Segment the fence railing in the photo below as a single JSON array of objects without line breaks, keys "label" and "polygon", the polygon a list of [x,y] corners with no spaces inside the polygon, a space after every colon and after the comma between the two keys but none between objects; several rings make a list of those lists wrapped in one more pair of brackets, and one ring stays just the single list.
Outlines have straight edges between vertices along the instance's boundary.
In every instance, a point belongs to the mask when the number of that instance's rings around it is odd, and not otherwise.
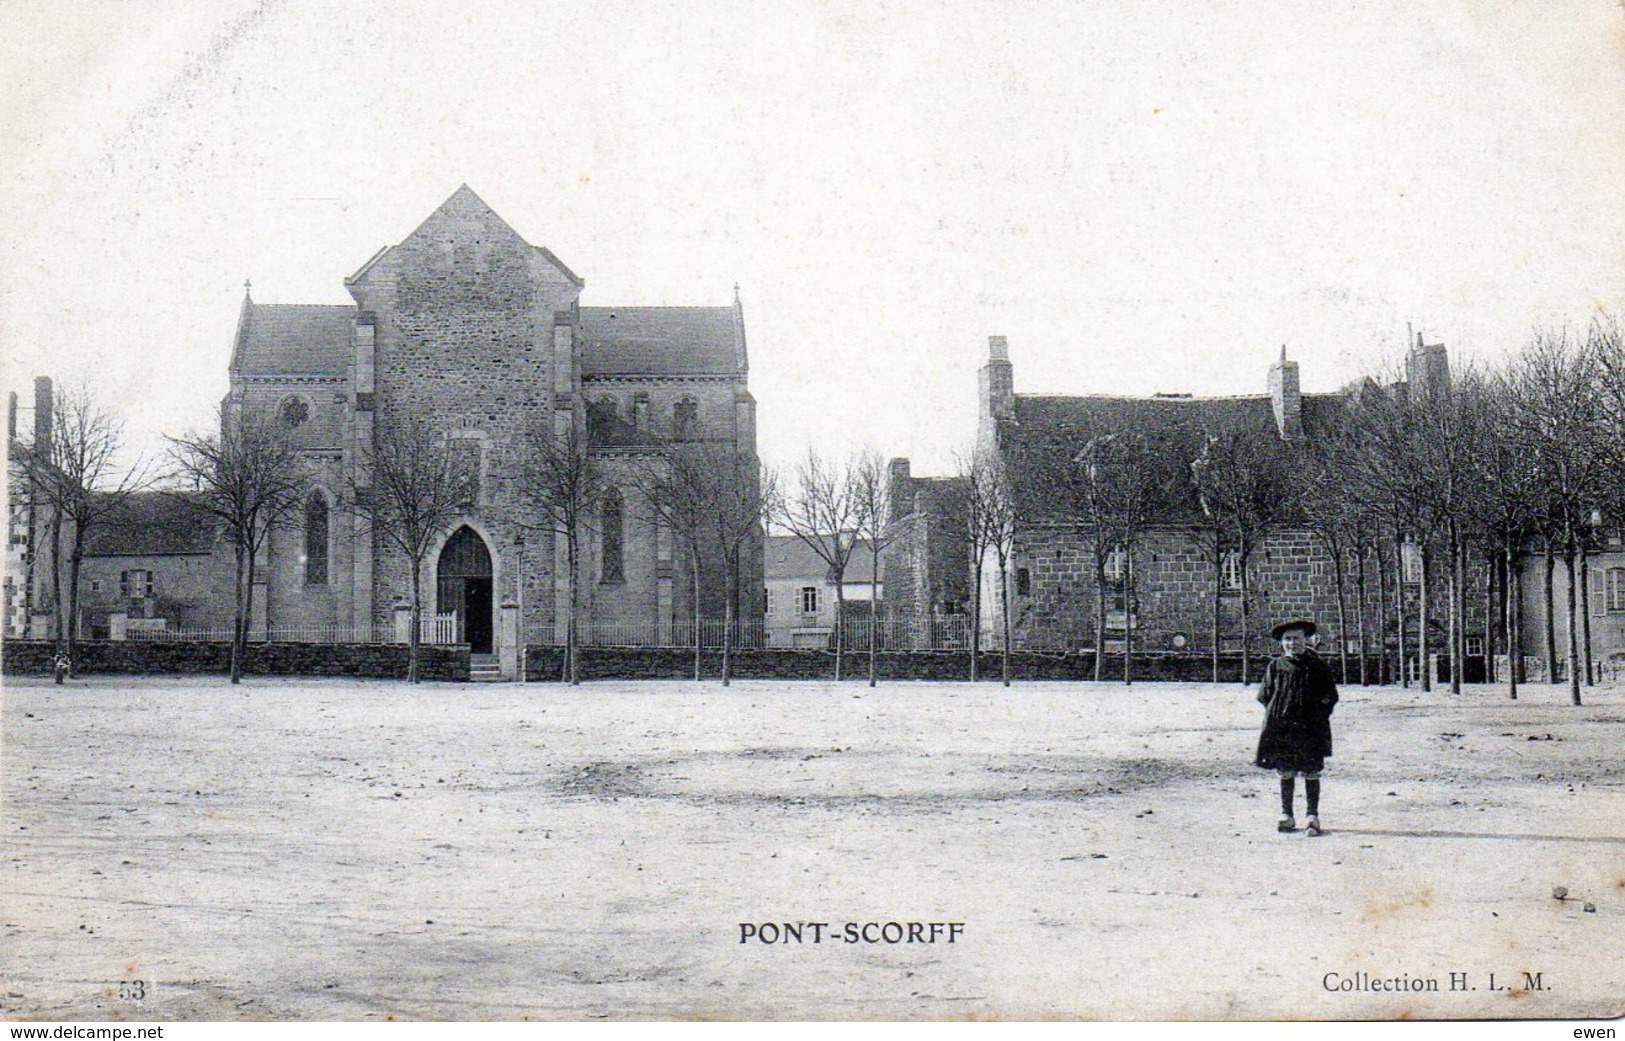
[{"label": "fence railing", "polygon": [[[369,627],[308,626],[250,629],[249,642],[305,643],[314,644],[371,644],[394,643],[400,639],[392,626],[381,625]],[[131,628],[125,634],[125,639],[135,642],[230,642],[234,632],[229,628]],[[449,645],[461,643],[457,615],[450,613],[424,616],[420,621],[420,642],[431,645]]]}]

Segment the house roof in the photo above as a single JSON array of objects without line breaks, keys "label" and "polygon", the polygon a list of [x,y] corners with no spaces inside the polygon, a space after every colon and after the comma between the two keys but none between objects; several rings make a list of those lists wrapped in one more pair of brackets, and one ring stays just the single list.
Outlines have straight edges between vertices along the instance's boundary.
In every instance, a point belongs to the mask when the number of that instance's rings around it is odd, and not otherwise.
[{"label": "house roof", "polygon": [[733,307],[582,307],[579,312],[583,375],[732,375],[744,372],[741,332],[737,309]]},{"label": "house roof", "polygon": [[232,373],[276,375],[344,375],[349,365],[353,322],[358,309],[352,305],[260,305],[245,296],[231,364]]},{"label": "house roof", "polygon": [[[1261,436],[1277,436],[1271,397],[1265,395],[1208,398],[1016,395],[1013,421],[1001,425],[1001,441],[1013,466],[1026,472],[1027,478],[1015,482],[1020,509],[1029,516],[1055,512],[1054,485],[1034,476],[1042,473],[1065,474],[1074,467],[1073,459],[1093,437],[1116,430],[1136,430],[1166,443],[1168,451],[1182,453],[1178,469],[1189,465],[1183,457],[1199,445],[1204,431],[1237,425],[1258,430]],[[1328,427],[1342,400],[1338,394],[1300,395],[1300,418],[1306,438]],[[1194,514],[1197,507],[1192,487],[1191,502],[1180,504]]]},{"label": "house roof", "polygon": [[84,552],[85,557],[139,557],[208,554],[212,552],[215,540],[215,528],[212,518],[180,495],[161,492],[134,493],[86,533]]},{"label": "house roof", "polygon": [[[764,577],[768,580],[782,580],[833,581],[829,576],[830,567],[821,556],[798,537],[791,535],[769,535],[766,540],[764,559]],[[844,576],[847,583],[866,583],[872,581],[873,556],[870,552],[868,540],[858,539]],[[881,556],[884,562],[884,549]]]}]

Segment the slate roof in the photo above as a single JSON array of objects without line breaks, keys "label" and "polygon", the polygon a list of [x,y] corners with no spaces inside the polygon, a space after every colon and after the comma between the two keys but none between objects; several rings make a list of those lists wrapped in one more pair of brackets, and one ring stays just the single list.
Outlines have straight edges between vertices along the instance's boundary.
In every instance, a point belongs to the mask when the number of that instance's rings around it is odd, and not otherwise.
[{"label": "slate roof", "polygon": [[581,307],[580,312],[583,375],[730,375],[743,373],[742,341],[734,307],[669,307]]},{"label": "slate roof", "polygon": [[[1074,457],[1095,436],[1115,430],[1136,430],[1166,443],[1168,452],[1180,452],[1180,463],[1201,441],[1204,429],[1239,424],[1259,430],[1262,436],[1278,436],[1269,395],[1206,398],[1016,395],[1014,421],[1001,424],[1001,442],[1012,469],[1021,511],[1030,517],[1054,511],[1055,484],[1041,475],[1065,475],[1075,470]],[[1336,394],[1305,394],[1300,396],[1300,417],[1305,436],[1311,438],[1329,424],[1342,399]],[[1192,489],[1189,502],[1182,505],[1194,521],[1198,506]]]},{"label": "slate roof", "polygon": [[352,305],[260,305],[245,297],[231,364],[233,373],[277,375],[321,375],[340,376],[346,373],[350,356],[353,322],[358,309]]},{"label": "slate roof", "polygon": [[136,557],[210,554],[215,541],[214,521],[209,515],[191,505],[181,497],[161,492],[134,493],[87,533],[84,552],[85,557]]},{"label": "slate roof", "polygon": [[[832,581],[828,576],[829,566],[816,552],[798,537],[791,535],[769,535],[766,540],[764,559],[764,578],[768,580],[790,580],[795,579],[816,580],[818,576],[825,576],[825,580]],[[872,557],[867,539],[858,539],[845,575],[847,584],[871,582]],[[881,555],[883,568],[885,555],[884,549]]]}]

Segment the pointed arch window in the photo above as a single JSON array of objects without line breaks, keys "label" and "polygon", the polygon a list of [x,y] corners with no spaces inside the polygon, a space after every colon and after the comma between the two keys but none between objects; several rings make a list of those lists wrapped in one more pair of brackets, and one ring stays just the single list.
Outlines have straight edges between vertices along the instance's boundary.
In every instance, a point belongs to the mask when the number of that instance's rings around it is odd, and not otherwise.
[{"label": "pointed arch window", "polygon": [[619,404],[616,398],[606,395],[588,404],[587,413],[588,435],[591,441],[601,443],[612,439],[620,420],[618,409]]},{"label": "pointed arch window", "polygon": [[604,498],[601,513],[601,581],[605,583],[619,583],[624,581],[624,502],[618,490],[611,489]]},{"label": "pointed arch window", "polygon": [[697,432],[698,414],[697,404],[692,398],[684,397],[673,407],[673,420],[672,429],[674,438],[685,438],[694,436]]},{"label": "pointed arch window", "polygon": [[330,513],[326,498],[319,492],[313,492],[307,501],[305,513],[305,584],[310,585],[325,585],[328,580],[328,557]]}]

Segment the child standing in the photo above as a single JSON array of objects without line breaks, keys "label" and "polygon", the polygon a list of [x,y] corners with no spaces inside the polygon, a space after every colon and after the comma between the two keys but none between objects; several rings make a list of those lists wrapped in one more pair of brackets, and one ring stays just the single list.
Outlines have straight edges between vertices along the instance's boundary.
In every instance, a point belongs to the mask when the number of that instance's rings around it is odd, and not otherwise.
[{"label": "child standing", "polygon": [[1282,810],[1277,827],[1280,832],[1295,831],[1294,802],[1296,777],[1305,779],[1308,835],[1321,834],[1319,815],[1320,780],[1325,758],[1332,754],[1331,716],[1339,696],[1329,668],[1308,646],[1308,638],[1317,631],[1314,621],[1296,620],[1276,625],[1271,636],[1280,642],[1283,655],[1269,662],[1256,699],[1267,709],[1254,763],[1257,767],[1278,771]]}]

